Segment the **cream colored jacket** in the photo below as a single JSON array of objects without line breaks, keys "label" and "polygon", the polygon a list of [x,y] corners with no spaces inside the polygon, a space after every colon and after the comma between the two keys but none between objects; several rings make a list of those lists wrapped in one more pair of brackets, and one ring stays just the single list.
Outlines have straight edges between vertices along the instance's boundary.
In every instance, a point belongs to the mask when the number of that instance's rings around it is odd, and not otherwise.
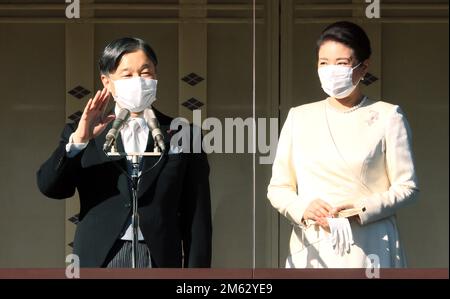
[{"label": "cream colored jacket", "polygon": [[[405,267],[406,263],[397,227],[395,214],[398,209],[415,200],[418,190],[412,151],[411,132],[407,121],[400,107],[381,101],[373,101],[365,98],[358,109],[345,113],[335,110],[326,100],[291,108],[281,132],[267,195],[272,205],[294,225],[290,243],[290,253],[285,266],[298,268],[317,267],[342,267],[363,268],[375,266],[388,267]],[[310,202],[318,197],[333,205],[349,201],[353,202],[357,207],[365,207],[365,212],[359,214],[359,221],[351,221],[354,243],[350,252],[342,256],[337,256],[328,240],[328,233],[314,225],[306,226],[302,219],[305,210]]]}]

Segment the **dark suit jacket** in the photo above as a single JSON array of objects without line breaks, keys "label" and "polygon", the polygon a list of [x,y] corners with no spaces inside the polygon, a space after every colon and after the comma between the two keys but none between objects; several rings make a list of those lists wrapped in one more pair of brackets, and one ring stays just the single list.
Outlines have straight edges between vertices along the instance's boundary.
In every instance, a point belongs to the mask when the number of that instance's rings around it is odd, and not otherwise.
[{"label": "dark suit jacket", "polygon": [[[140,224],[141,231],[151,252],[153,267],[182,267],[184,262],[184,267],[210,267],[211,257],[211,212],[209,182],[209,167],[206,155],[202,153],[165,154],[156,167],[141,178],[138,191]],[[59,145],[50,157],[40,168],[37,173],[37,181],[40,191],[49,198],[64,199],[73,196],[78,189],[80,201],[80,212],[74,242],[74,253],[79,255],[81,267],[102,267],[106,257],[113,245],[123,232],[131,213],[131,191],[128,179],[114,163],[127,170],[127,159],[118,157],[112,158],[106,156],[102,149],[106,134],[112,125],[111,123],[101,135],[90,141],[83,151],[71,158],[67,156],[65,147],[71,134],[75,131],[77,123],[66,124],[62,133]],[[170,118],[155,110],[156,116],[160,123],[168,152],[170,136],[167,132],[170,125]],[[158,157],[143,157],[142,173],[155,164]],[[150,132],[146,151],[153,151],[153,139]],[[118,151],[123,151],[123,145],[119,135],[117,146]]]}]

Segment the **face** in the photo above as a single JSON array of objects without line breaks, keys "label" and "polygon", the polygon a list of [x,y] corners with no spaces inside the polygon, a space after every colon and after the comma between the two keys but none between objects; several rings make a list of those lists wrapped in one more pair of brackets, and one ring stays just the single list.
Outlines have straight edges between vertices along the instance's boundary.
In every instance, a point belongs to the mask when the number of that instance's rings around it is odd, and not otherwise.
[{"label": "face", "polygon": [[101,78],[103,85],[115,96],[114,84],[110,80],[115,80],[128,79],[134,77],[140,77],[150,79],[156,79],[156,70],[155,66],[152,62],[147,56],[144,51],[140,50],[134,52],[128,53],[123,55],[117,68],[115,72],[108,75],[108,76],[102,74]]},{"label": "face", "polygon": [[[345,45],[341,43],[333,41],[326,41],[320,46],[318,56],[318,68],[328,65],[341,65],[345,66],[354,67],[359,63],[354,55],[353,50]],[[356,84],[360,78],[362,78],[367,72],[369,61],[368,59],[360,63],[362,64],[353,70],[353,83]]]}]

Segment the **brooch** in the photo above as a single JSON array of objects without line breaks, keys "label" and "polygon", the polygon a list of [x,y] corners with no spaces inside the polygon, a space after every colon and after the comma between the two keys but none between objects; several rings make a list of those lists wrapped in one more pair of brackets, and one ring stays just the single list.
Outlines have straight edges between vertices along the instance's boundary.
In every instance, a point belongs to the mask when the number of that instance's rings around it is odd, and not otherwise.
[{"label": "brooch", "polygon": [[366,121],[369,126],[370,126],[377,120],[378,120],[379,113],[377,111],[371,110],[369,112],[370,115],[368,120]]}]

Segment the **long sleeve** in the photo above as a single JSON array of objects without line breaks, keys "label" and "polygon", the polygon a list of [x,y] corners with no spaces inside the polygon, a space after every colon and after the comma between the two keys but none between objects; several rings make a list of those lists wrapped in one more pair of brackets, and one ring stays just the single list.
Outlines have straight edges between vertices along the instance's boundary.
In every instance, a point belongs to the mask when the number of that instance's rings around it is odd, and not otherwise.
[{"label": "long sleeve", "polygon": [[285,217],[295,224],[301,225],[304,212],[306,208],[306,203],[299,198],[297,194],[297,178],[293,163],[292,150],[293,109],[291,109],[288,114],[287,118],[280,134],[276,155],[272,169],[272,177],[268,189],[267,196],[273,207],[279,211]]},{"label": "long sleeve", "polygon": [[357,205],[365,208],[365,212],[359,214],[360,221],[362,225],[370,223],[392,215],[400,208],[412,202],[417,198],[418,192],[417,180],[415,170],[412,147],[412,137],[409,125],[401,109],[397,105],[393,114],[390,118],[386,128],[385,136],[386,148],[386,166],[387,172],[390,182],[390,187],[387,191],[379,193],[375,193],[368,197],[362,199]]},{"label": "long sleeve", "polygon": [[40,191],[48,197],[56,199],[64,199],[74,195],[76,186],[75,179],[77,173],[80,166],[80,159],[81,155],[77,155],[73,157],[69,156],[66,149],[70,135],[75,131],[75,124],[66,124],[61,135],[60,141],[58,146],[47,161],[45,161],[37,172],[37,184]]},{"label": "long sleeve", "polygon": [[66,143],[66,148],[67,156],[70,158],[74,157],[87,147],[88,143],[74,143],[73,137],[74,135],[74,133],[72,133],[69,138],[67,145]]},{"label": "long sleeve", "polygon": [[208,268],[211,266],[212,246],[212,229],[211,208],[209,178],[209,172],[210,170],[206,154],[202,152],[197,154],[193,153],[188,154],[188,161],[185,179],[183,186],[183,193],[181,198],[183,202],[180,213],[181,217],[181,229],[183,236],[184,266],[190,268]]}]

